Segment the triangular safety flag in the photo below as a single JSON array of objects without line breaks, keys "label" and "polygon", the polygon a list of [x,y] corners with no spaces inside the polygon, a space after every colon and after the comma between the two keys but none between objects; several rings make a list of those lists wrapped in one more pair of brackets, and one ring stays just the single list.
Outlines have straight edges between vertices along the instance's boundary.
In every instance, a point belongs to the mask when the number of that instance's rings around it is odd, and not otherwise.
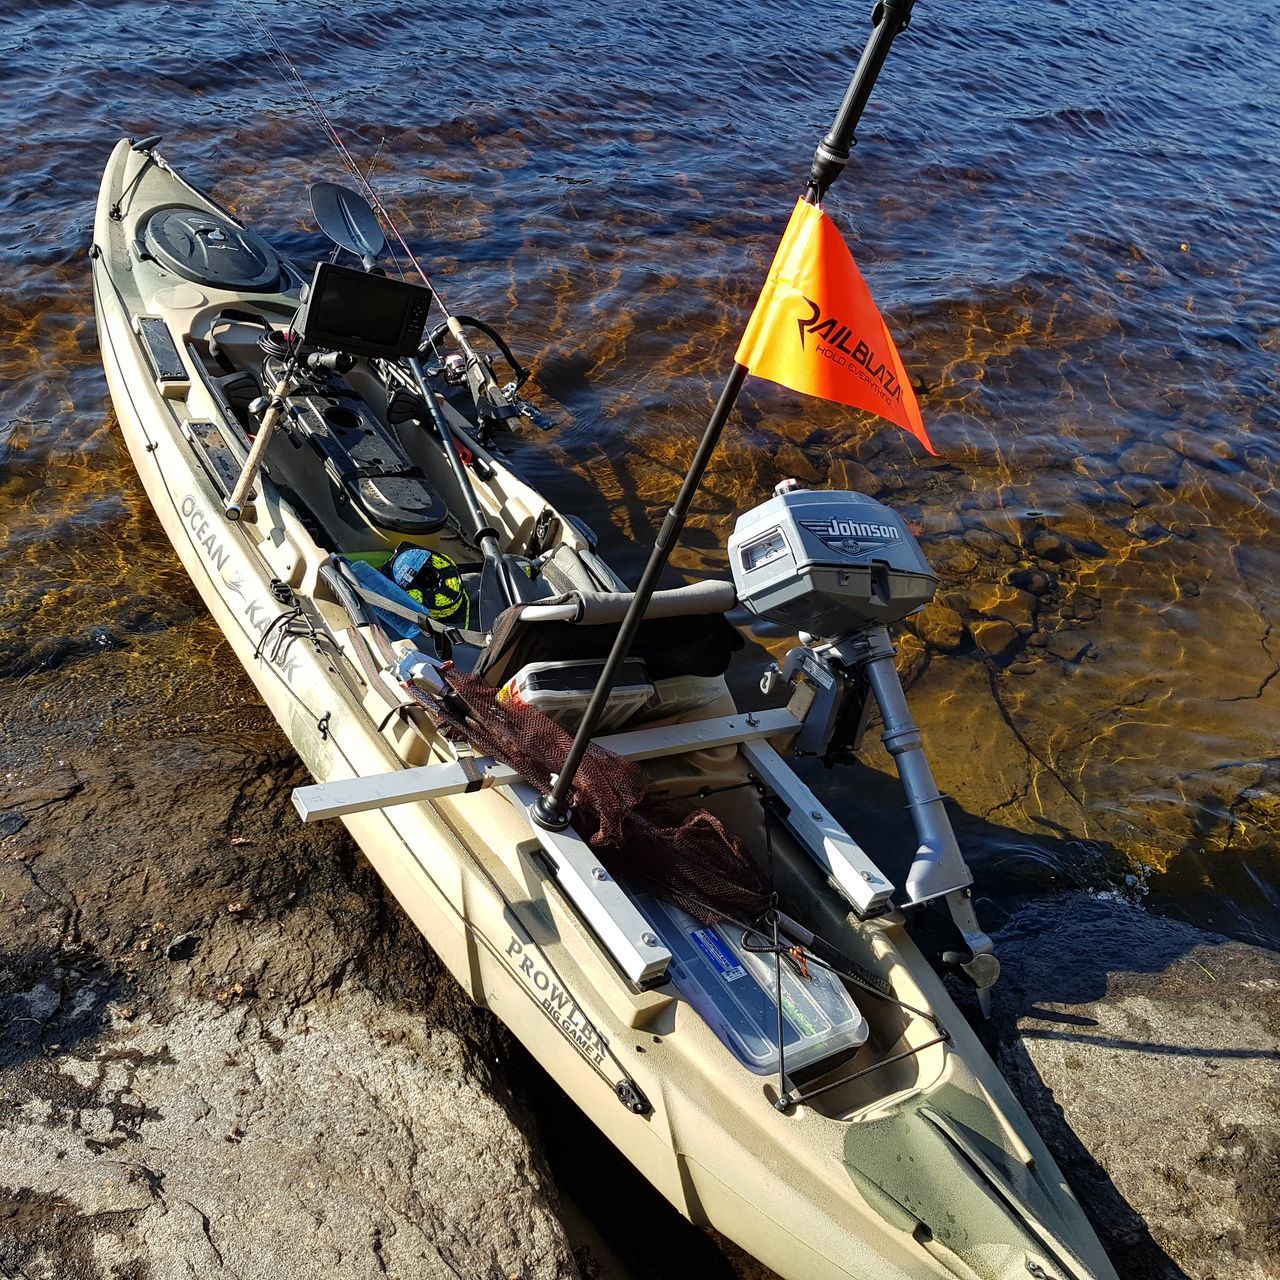
[{"label": "triangular safety flag", "polygon": [[842,236],[820,207],[800,199],[795,208],[735,357],[754,375],[807,394],[877,413],[916,436],[930,453],[935,455],[898,351]]}]

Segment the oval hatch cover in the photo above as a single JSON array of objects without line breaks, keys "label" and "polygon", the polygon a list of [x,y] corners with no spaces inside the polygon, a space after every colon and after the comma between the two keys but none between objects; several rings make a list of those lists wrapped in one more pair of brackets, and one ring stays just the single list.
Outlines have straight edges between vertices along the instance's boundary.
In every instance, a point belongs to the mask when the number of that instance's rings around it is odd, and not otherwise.
[{"label": "oval hatch cover", "polygon": [[264,291],[278,280],[280,265],[276,253],[257,236],[216,213],[183,206],[170,206],[154,212],[146,223],[143,239],[146,248],[161,265],[194,282],[213,288],[236,291],[251,290]]}]

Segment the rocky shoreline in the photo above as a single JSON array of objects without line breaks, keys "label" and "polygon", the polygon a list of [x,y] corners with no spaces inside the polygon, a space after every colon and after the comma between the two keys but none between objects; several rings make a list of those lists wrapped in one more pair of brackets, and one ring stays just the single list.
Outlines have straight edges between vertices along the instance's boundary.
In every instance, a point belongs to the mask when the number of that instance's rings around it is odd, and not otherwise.
[{"label": "rocky shoreline", "polygon": [[994,1056],[1087,1210],[1121,1276],[1134,1280],[1275,1280],[1280,1270],[1280,954],[1216,938],[1181,922],[1152,917],[1143,907],[1119,899],[1074,894],[1047,905],[1031,906],[1008,922],[997,937],[1005,973],[996,994],[992,1034]]},{"label": "rocky shoreline", "polygon": [[[113,649],[9,689],[26,697],[22,725],[5,751],[9,788],[0,813],[0,1019],[12,1031],[0,1050],[0,1275],[35,1280],[166,1280],[169,1276],[634,1277],[680,1275],[680,1259],[695,1259],[700,1276],[759,1276],[757,1264],[711,1242],[658,1203],[645,1208],[664,1243],[644,1266],[644,1245],[611,1238],[589,1202],[561,1202],[554,1166],[574,1197],[572,1164],[602,1158],[603,1138],[577,1131],[583,1149],[566,1159],[544,1083],[530,1086],[531,1064],[492,1017],[471,1007],[341,831],[297,825],[286,800],[301,770],[248,689],[216,701],[207,694],[216,643],[179,676],[173,724],[152,724],[155,689],[131,651]],[[1087,1206],[1126,1279],[1262,1280],[1280,1275],[1280,1152],[1275,1135],[1280,1106],[1280,957],[1203,934],[1117,898],[1082,891],[1030,899],[1004,922],[998,941],[1006,969],[989,1032],[997,1058]],[[120,735],[81,727],[64,709],[109,691]],[[610,1184],[607,1196],[634,1206],[626,1185]],[[202,726],[182,723],[197,698]]]}]

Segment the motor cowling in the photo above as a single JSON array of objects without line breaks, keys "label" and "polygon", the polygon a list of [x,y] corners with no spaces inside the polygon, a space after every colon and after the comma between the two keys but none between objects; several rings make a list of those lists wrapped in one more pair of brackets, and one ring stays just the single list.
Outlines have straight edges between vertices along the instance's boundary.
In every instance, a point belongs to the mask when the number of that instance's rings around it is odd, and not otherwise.
[{"label": "motor cowling", "polygon": [[876,625],[888,625],[912,613],[931,599],[938,582],[908,526],[899,514],[874,499],[852,491],[807,491],[784,481],[773,498],[739,517],[728,544],[731,568],[740,603],[757,616],[816,637],[832,639]]}]

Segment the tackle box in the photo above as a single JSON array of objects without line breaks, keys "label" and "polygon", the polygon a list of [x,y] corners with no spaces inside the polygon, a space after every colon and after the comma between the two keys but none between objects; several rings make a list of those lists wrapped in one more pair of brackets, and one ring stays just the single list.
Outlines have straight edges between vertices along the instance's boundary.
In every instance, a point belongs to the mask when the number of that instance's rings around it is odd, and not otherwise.
[{"label": "tackle box", "polygon": [[[678,992],[704,1019],[742,1064],[760,1075],[777,1071],[777,1038],[776,971],[773,953],[756,954],[742,946],[742,929],[728,924],[703,925],[678,907],[647,893],[634,893],[633,900],[673,955],[669,975]],[[843,984],[833,973],[815,963],[809,964],[807,980],[785,955],[782,962],[783,1042],[788,1076],[826,1060],[849,1055],[868,1039],[869,1025]],[[752,933],[752,945],[768,945],[768,939]]]},{"label": "tackle box", "polygon": [[[508,680],[499,691],[498,700],[503,703],[533,707],[543,712],[568,731],[576,730],[604,666],[603,661],[552,661],[527,664]],[[654,696],[654,687],[641,660],[632,658],[622,663],[597,730],[598,734],[606,734],[619,727],[639,711]]]}]

